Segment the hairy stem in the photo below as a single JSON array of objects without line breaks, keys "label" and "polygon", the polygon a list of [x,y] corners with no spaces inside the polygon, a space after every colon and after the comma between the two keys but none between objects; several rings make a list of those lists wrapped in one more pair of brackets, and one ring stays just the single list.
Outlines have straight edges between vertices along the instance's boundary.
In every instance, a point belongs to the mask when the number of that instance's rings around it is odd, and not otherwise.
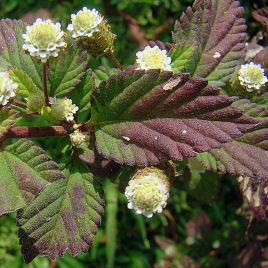
[{"label": "hairy stem", "polygon": [[42,72],[43,70],[42,74],[43,74],[42,78],[43,82],[44,93],[45,99],[45,104],[46,106],[50,106],[49,101],[48,91],[47,86],[47,63],[43,63],[42,68]]},{"label": "hairy stem", "polygon": [[112,53],[109,53],[107,54],[108,56],[114,63],[119,69],[120,67],[121,72],[122,71],[126,70],[124,68],[114,56]]},{"label": "hairy stem", "polygon": [[29,138],[46,137],[63,136],[67,136],[70,132],[62,126],[52,126],[34,127],[19,126],[17,127],[11,127],[5,135],[5,139],[16,138]]}]

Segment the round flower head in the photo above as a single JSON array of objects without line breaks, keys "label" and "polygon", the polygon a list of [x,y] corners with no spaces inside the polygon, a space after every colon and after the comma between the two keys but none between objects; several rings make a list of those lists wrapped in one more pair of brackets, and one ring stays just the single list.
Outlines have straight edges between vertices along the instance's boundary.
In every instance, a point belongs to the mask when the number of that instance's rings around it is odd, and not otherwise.
[{"label": "round flower head", "polygon": [[240,82],[240,84],[246,87],[248,92],[251,92],[255,90],[253,89],[259,90],[268,80],[266,76],[264,74],[264,70],[261,66],[260,64],[256,64],[252,62],[251,63],[242,65],[238,73],[238,78]]},{"label": "round flower head", "polygon": [[72,38],[76,39],[80,37],[91,37],[95,31],[100,31],[99,24],[102,22],[103,18],[98,12],[95,8],[91,10],[85,7],[76,14],[72,14],[71,17],[72,23],[68,25],[67,29],[72,33]]},{"label": "round flower head", "polygon": [[137,60],[136,58],[137,65],[138,63],[137,69],[147,70],[152,69],[159,69],[167,71],[172,71],[171,64],[171,57],[167,56],[167,52],[166,50],[162,50],[157,46],[152,47],[148,46],[147,45],[143,51],[138,51],[136,54]]},{"label": "round flower head", "polygon": [[74,147],[78,148],[83,145],[86,141],[86,135],[77,130],[75,131],[74,132],[70,134],[70,139],[73,146]]},{"label": "round flower head", "polygon": [[49,98],[49,102],[51,105],[51,116],[56,119],[59,120],[64,120],[71,121],[75,118],[74,117],[73,115],[78,111],[78,107],[74,104],[72,104],[72,100],[67,98],[61,99],[56,99],[56,97],[51,97]]},{"label": "round flower head", "polygon": [[150,219],[154,213],[161,213],[166,204],[169,194],[169,181],[167,177],[163,171],[155,167],[149,167],[142,169],[138,170],[129,182],[129,185],[126,187],[125,194],[128,200],[128,209],[134,209],[137,214],[142,214]]},{"label": "round flower head", "polygon": [[0,72],[0,105],[4,106],[5,105],[9,102],[8,101],[10,98],[15,96],[15,91],[14,91],[18,86],[18,84],[13,82],[13,81],[9,76],[8,72]]},{"label": "round flower head", "polygon": [[57,57],[59,52],[61,48],[68,46],[64,39],[66,35],[62,30],[61,32],[61,27],[60,23],[52,23],[50,19],[43,21],[42,19],[38,18],[33,25],[26,27],[26,32],[23,36],[25,43],[23,46],[23,51],[31,53],[29,54],[44,63],[51,57]]}]

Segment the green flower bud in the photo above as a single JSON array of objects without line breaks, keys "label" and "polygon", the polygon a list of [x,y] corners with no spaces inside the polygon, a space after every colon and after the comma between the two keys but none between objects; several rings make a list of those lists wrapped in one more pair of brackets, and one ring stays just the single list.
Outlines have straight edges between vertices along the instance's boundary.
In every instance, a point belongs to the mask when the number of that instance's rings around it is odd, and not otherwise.
[{"label": "green flower bud", "polygon": [[72,37],[78,42],[82,44],[88,51],[90,53],[94,56],[99,56],[108,53],[112,53],[114,50],[113,43],[116,36],[110,30],[110,26],[106,20],[100,15],[96,9],[89,10],[85,7],[76,14],[72,14],[71,17],[72,23],[68,25],[68,30],[72,33]]},{"label": "green flower bud", "polygon": [[43,95],[39,92],[35,93],[32,93],[27,99],[27,109],[32,112],[36,112],[40,113],[45,101],[45,99]]},{"label": "green flower bud", "polygon": [[87,135],[86,135],[82,133],[77,130],[75,131],[74,132],[70,134],[70,139],[73,147],[74,147],[78,149],[83,147],[83,145],[86,145],[87,141],[88,140]]}]

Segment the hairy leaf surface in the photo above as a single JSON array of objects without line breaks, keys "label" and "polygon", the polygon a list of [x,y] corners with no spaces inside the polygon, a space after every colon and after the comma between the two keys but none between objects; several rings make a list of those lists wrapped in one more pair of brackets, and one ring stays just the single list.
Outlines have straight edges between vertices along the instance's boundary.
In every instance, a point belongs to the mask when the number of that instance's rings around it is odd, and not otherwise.
[{"label": "hairy leaf surface", "polygon": [[9,68],[9,73],[10,77],[14,82],[18,84],[18,88],[16,90],[21,96],[28,97],[29,95],[29,93],[36,93],[38,90],[36,86],[33,82],[33,81],[29,76],[29,75],[22,70],[14,66]]},{"label": "hairy leaf surface", "polygon": [[59,59],[55,64],[51,66],[49,78],[51,86],[50,91],[52,95],[63,96],[69,93],[74,90],[76,85],[80,83],[84,75],[87,64],[87,55],[86,51],[81,51],[77,46],[66,51]]},{"label": "hairy leaf surface", "polygon": [[110,76],[115,75],[117,75],[120,71],[120,69],[108,67],[109,66],[100,66],[98,69],[94,70],[95,84],[96,87],[98,87],[101,82],[104,81],[108,80]]},{"label": "hairy leaf surface", "polygon": [[243,136],[229,143],[224,144],[221,149],[213,149],[209,152],[198,154],[197,158],[203,165],[207,169],[222,173],[229,173],[236,176],[240,176],[239,183],[240,181],[241,190],[243,194],[249,202],[254,211],[260,216],[265,216],[265,208],[268,204],[267,192],[268,180],[268,114],[264,107],[258,105],[247,100],[239,100],[232,104],[244,110],[246,115],[247,114],[256,118],[259,123],[258,128],[247,133]]},{"label": "hairy leaf surface", "polygon": [[176,22],[173,35],[173,39],[175,43],[179,43],[183,41],[188,41],[189,43],[196,44],[196,53],[194,57],[194,62],[190,62],[190,68],[186,66],[186,69],[191,69],[191,73],[195,76],[204,77],[208,79],[210,85],[224,86],[225,82],[229,81],[231,75],[234,71],[236,66],[243,62],[244,54],[244,47],[247,37],[246,32],[246,26],[242,18],[243,8],[239,6],[239,2],[232,0],[196,0],[191,8],[187,8],[186,12],[182,14],[180,20]]},{"label": "hairy leaf surface", "polygon": [[[255,126],[255,120],[246,116],[241,116],[242,112],[238,108],[229,106],[234,99],[224,95],[218,96],[218,89],[207,85],[207,80],[200,78],[190,78],[188,74],[182,73],[174,75],[170,72],[161,72],[157,69],[147,71],[127,71],[111,77],[108,81],[102,82],[93,97],[93,111],[91,123],[95,125],[96,145],[99,152],[107,158],[120,163],[143,166],[158,164],[160,160],[181,160],[185,157],[194,157],[197,152],[208,151],[212,148],[220,148],[221,144],[228,142],[242,135],[242,133]],[[228,121],[235,121],[235,124]]]},{"label": "hairy leaf surface", "polygon": [[18,213],[18,220],[20,243],[22,246],[22,252],[27,263],[33,260],[37,255],[46,256],[54,260],[58,257],[62,257],[68,248],[72,256],[76,255],[81,251],[86,252],[93,242],[93,238],[97,231],[97,227],[101,222],[101,218],[104,211],[103,207],[104,202],[99,193],[95,179],[88,169],[79,162],[79,168],[75,166],[71,174],[66,169],[66,179],[57,181],[50,185],[37,197],[33,200],[31,204]]},{"label": "hairy leaf surface", "polygon": [[27,140],[22,139],[14,144],[7,147],[4,151],[0,152],[0,215],[17,210],[25,206],[39,193],[48,185],[54,181],[59,179],[64,178],[64,174],[58,170],[58,165],[54,162],[45,153],[42,149],[36,146],[31,142]]},{"label": "hairy leaf surface", "polygon": [[0,140],[6,133],[10,127],[15,124],[16,120],[16,115],[17,117],[18,112],[14,111],[7,107],[2,107],[0,110]]},{"label": "hairy leaf surface", "polygon": [[2,19],[0,22],[0,71],[7,71],[9,66],[15,65],[16,67],[21,69],[25,72],[30,76],[37,87],[41,89],[43,87],[42,84],[41,65],[37,64],[35,59],[34,59],[29,55],[23,53],[22,47],[24,40],[22,34],[26,32],[25,25],[22,21],[6,19]]},{"label": "hairy leaf surface", "polygon": [[206,169],[217,171],[221,173],[229,173],[238,176],[261,177],[268,181],[268,151],[267,153],[268,145],[268,116],[267,111],[263,107],[246,100],[240,100],[233,103],[233,105],[242,109],[248,114],[258,120],[259,124],[257,128],[249,132],[232,142],[224,144],[222,148],[220,149],[211,150],[210,153],[206,153],[198,154],[197,158],[200,160]]}]

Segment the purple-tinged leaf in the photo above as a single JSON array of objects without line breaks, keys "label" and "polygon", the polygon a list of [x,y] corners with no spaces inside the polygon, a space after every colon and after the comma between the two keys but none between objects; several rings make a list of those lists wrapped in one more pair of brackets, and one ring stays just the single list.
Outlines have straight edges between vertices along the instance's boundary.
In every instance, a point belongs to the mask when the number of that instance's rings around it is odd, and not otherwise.
[{"label": "purple-tinged leaf", "polygon": [[265,216],[265,208],[268,203],[267,197],[268,185],[268,114],[264,107],[258,105],[247,100],[242,99],[233,103],[233,105],[242,109],[245,113],[255,118],[259,123],[258,127],[252,131],[250,131],[243,136],[229,143],[224,144],[221,149],[213,149],[208,153],[202,153],[197,155],[197,159],[201,162],[206,169],[215,171],[221,173],[228,173],[235,176],[240,176],[240,185],[243,180],[243,185],[241,188],[242,193],[246,198],[255,212],[260,216]]},{"label": "purple-tinged leaf", "polygon": [[53,260],[64,255],[67,248],[73,257],[82,251],[86,252],[92,244],[94,236],[97,231],[97,226],[100,225],[102,216],[104,211],[103,207],[104,202],[99,193],[97,187],[96,179],[88,169],[80,161],[79,168],[75,166],[71,174],[66,169],[66,179],[57,181],[50,185],[25,208],[19,211],[17,224],[19,228],[18,234],[20,239],[19,241],[22,246],[22,251],[26,263],[31,262],[37,255],[46,256]]},{"label": "purple-tinged leaf", "polygon": [[4,136],[5,134],[11,126],[15,124],[16,120],[16,119],[18,112],[14,111],[7,107],[1,107],[0,110],[0,141]]},{"label": "purple-tinged leaf", "polygon": [[245,115],[241,116],[243,112],[235,107],[230,106],[234,99],[224,95],[218,96],[218,89],[207,85],[207,80],[200,78],[190,78],[188,74],[182,73],[174,75],[170,72],[162,72],[158,70],[150,70],[148,71],[126,71],[112,77],[107,81],[102,82],[95,92],[93,99],[93,112],[90,124],[95,125],[96,145],[100,154],[121,164],[145,166],[158,164],[162,160],[181,160],[185,157],[194,157],[196,153],[208,151],[212,148],[220,148],[222,143],[231,142],[233,138],[238,138],[244,132],[255,127],[256,120]]},{"label": "purple-tinged leaf", "polygon": [[265,8],[261,8],[253,11],[252,14],[255,19],[256,20],[262,24],[268,34],[268,7],[263,7]]},{"label": "purple-tinged leaf", "polygon": [[264,69],[267,76],[268,74],[268,47],[266,47],[260,51],[252,60],[253,62],[257,64],[261,64],[261,65]]},{"label": "purple-tinged leaf", "polygon": [[188,7],[185,13],[183,13],[179,21],[176,21],[173,36],[174,43],[179,43],[183,41],[187,41],[193,44],[197,44],[196,52],[192,60],[185,69],[190,71],[192,75],[206,78],[209,80],[209,84],[219,86],[224,86],[229,80],[237,65],[242,64],[244,57],[244,48],[247,37],[246,32],[246,26],[242,18],[243,12],[243,8],[239,6],[239,2],[232,0],[196,0],[193,5],[192,8]]},{"label": "purple-tinged leaf", "polygon": [[22,48],[24,41],[22,35],[26,30],[25,25],[22,21],[6,19],[2,19],[0,22],[0,71],[7,71],[9,66],[15,66],[21,69],[29,75],[33,81],[36,86],[41,89],[43,88],[42,81],[41,69],[41,65],[38,65],[35,59],[34,60],[31,56],[24,53]]},{"label": "purple-tinged leaf", "polygon": [[162,50],[166,50],[167,52],[171,50],[172,49],[174,45],[170,43],[166,42],[162,42],[162,41],[157,40],[155,41],[148,41],[148,45],[151,47],[157,46]]},{"label": "purple-tinged leaf", "polygon": [[30,141],[22,139],[15,143],[7,147],[6,147],[4,151],[0,152],[0,167],[1,171],[0,176],[0,215],[6,213],[15,211],[25,206],[48,185],[56,180],[64,178],[64,174],[58,170],[58,165],[50,159],[52,158],[45,154],[44,150],[36,146]]}]

